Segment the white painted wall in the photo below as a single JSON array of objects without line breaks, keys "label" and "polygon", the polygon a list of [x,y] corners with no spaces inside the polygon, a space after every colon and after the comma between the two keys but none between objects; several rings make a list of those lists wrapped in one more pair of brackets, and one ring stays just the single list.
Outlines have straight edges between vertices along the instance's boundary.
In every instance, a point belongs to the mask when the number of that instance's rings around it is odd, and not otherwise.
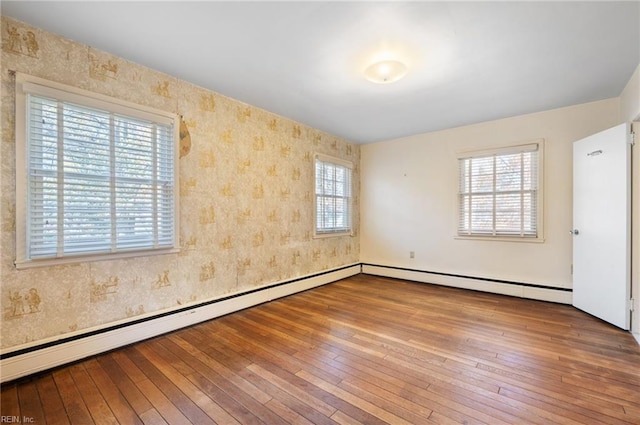
[{"label": "white painted wall", "polygon": [[634,127],[636,134],[636,144],[633,149],[632,160],[633,161],[632,170],[633,179],[632,184],[632,296],[635,300],[634,305],[635,312],[632,315],[632,320],[631,329],[639,343],[640,341],[640,65],[639,65],[624,89],[620,97],[621,111],[621,122],[629,122],[636,121]]},{"label": "white painted wall", "polygon": [[[615,98],[596,102],[441,131],[361,146],[361,262],[543,285],[559,288],[570,288],[572,284],[571,274],[572,240],[569,233],[572,223],[572,145],[574,141],[615,125],[620,121],[620,98]],[[544,243],[531,243],[456,239],[457,152],[521,142],[540,138],[545,139],[544,178]],[[415,251],[415,259],[409,259],[409,251]]]}]

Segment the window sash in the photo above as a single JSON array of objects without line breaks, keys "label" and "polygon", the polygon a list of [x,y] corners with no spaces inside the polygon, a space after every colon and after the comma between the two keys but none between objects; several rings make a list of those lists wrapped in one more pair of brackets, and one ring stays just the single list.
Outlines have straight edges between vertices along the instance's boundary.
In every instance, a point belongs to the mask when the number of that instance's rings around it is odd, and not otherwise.
[{"label": "window sash", "polygon": [[465,236],[539,238],[539,144],[511,147],[491,152],[486,151],[465,156],[459,158],[458,227],[458,235]]},{"label": "window sash", "polygon": [[315,205],[316,209],[315,230],[316,235],[340,233],[350,233],[352,225],[351,186],[351,178],[352,170],[350,165],[338,163],[336,160],[317,157],[315,164]]},{"label": "window sash", "polygon": [[22,237],[24,245],[18,252],[16,263],[82,256],[172,249],[176,247],[177,204],[175,150],[175,131],[173,121],[162,115],[156,116],[151,113],[56,89],[27,81],[22,83],[25,113],[24,120],[25,148],[17,157],[21,157],[26,169],[25,176],[18,180],[25,193]]}]

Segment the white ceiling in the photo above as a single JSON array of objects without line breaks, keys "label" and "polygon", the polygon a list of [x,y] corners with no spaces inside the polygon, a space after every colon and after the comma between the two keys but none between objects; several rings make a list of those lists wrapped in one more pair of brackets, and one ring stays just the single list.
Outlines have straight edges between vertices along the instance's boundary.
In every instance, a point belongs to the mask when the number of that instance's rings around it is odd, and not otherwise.
[{"label": "white ceiling", "polygon": [[[640,60],[640,2],[312,2],[167,2],[119,2],[3,1],[0,6],[2,14],[160,71],[358,143],[373,142],[619,96]],[[365,80],[361,72],[380,49],[392,51],[410,65],[409,73],[402,81],[388,85],[378,85]]]}]

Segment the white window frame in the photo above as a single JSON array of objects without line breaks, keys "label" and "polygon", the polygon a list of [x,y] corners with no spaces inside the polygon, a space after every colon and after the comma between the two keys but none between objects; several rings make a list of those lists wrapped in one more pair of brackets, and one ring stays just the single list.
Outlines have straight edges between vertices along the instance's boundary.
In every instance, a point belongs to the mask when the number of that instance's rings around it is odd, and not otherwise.
[{"label": "white window frame", "polygon": [[[15,264],[17,269],[130,257],[157,255],[179,252],[179,172],[178,168],[179,148],[179,121],[177,115],[103,95],[21,73],[16,73],[16,229],[16,257]],[[27,108],[29,94],[44,97],[137,119],[165,124],[172,126],[173,152],[173,240],[164,247],[121,249],[112,246],[110,252],[101,251],[97,253],[81,253],[67,254],[58,252],[54,255],[40,258],[30,258],[28,251],[29,225],[28,221],[29,195],[28,172],[29,168],[28,135],[27,127],[29,118]]]},{"label": "white window frame", "polygon": [[[348,161],[322,154],[315,154],[313,170],[314,176],[313,180],[314,184],[314,237],[318,238],[338,236],[353,236],[353,164]],[[348,216],[348,228],[318,229],[318,210],[319,206],[318,201],[319,197],[328,195],[317,192],[317,166],[319,162],[330,164],[338,167],[342,167],[349,170],[349,195],[341,198],[347,198]]]},{"label": "white window frame", "polygon": [[[514,242],[544,242],[544,207],[543,203],[544,197],[544,177],[544,139],[538,139],[511,145],[495,147],[480,150],[460,152],[457,155],[457,168],[458,174],[455,224],[456,232],[455,239],[480,240],[505,241]],[[463,232],[460,225],[462,219],[463,207],[462,203],[463,195],[461,192],[461,180],[463,177],[463,172],[461,168],[461,161],[467,159],[494,157],[502,155],[507,155],[527,151],[537,151],[536,226],[536,235],[516,234],[505,234],[495,231],[495,220],[492,233],[484,232],[475,233],[467,231]]]}]

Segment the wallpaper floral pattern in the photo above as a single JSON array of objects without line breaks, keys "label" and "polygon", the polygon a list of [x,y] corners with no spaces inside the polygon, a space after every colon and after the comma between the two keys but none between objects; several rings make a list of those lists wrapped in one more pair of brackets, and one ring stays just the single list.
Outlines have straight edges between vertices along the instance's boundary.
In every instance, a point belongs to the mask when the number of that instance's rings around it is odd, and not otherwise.
[{"label": "wallpaper floral pattern", "polygon": [[[360,152],[358,146],[295,122],[111,55],[9,19],[2,16],[2,91],[0,162],[0,269],[1,347],[5,352],[42,340],[210,299],[357,262],[359,254],[358,207]],[[15,270],[15,139],[14,135],[15,79],[13,71],[21,72],[179,114],[182,118],[180,149],[180,230],[181,252],[175,254]],[[313,156],[316,152],[348,160],[354,163],[354,236],[313,239]]]}]

